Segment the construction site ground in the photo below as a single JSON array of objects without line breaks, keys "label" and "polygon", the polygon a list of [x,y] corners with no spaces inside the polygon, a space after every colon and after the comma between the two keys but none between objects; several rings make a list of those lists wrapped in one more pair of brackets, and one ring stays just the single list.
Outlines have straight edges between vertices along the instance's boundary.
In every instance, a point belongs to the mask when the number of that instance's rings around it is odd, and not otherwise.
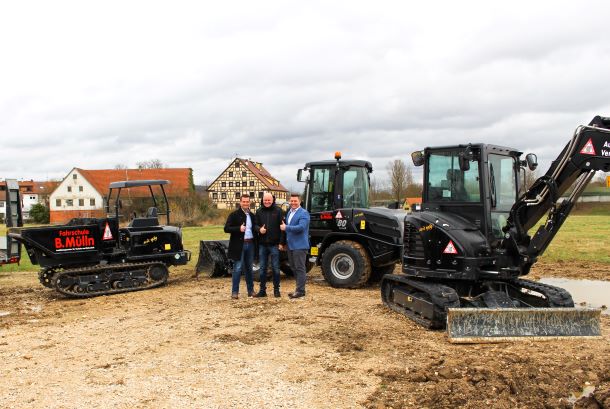
[{"label": "construction site ground", "polygon": [[[610,315],[602,315],[603,339],[579,339],[466,345],[450,344],[444,332],[426,330],[381,305],[378,284],[360,290],[342,290],[329,287],[315,268],[309,276],[306,298],[289,300],[286,294],[294,288],[294,280],[282,277],[283,298],[250,299],[245,296],[243,280],[240,300],[230,300],[230,279],[192,278],[191,267],[172,269],[169,285],[152,290],[80,300],[66,299],[39,284],[35,273],[0,273],[0,408],[257,408],[261,407],[294,408],[543,408],[610,407]],[[582,263],[538,264],[531,277],[561,277],[609,280],[608,264]]]}]

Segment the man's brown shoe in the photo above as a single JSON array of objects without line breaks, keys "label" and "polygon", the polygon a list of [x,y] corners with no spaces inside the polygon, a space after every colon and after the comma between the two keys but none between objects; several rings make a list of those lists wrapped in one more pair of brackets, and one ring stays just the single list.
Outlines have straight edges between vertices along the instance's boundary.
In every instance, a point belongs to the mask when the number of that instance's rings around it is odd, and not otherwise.
[{"label": "man's brown shoe", "polygon": [[238,293],[232,293],[231,298],[234,299],[238,299],[239,297],[238,298]]}]

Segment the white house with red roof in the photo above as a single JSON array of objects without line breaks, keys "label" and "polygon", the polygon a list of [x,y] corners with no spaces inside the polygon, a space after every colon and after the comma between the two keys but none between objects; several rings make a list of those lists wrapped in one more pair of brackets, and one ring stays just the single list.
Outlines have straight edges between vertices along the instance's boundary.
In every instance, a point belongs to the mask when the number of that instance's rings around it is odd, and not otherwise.
[{"label": "white house with red roof", "polygon": [[258,208],[261,204],[263,195],[266,192],[271,193],[276,198],[276,203],[280,204],[287,201],[289,192],[286,188],[263,167],[262,163],[253,161],[249,159],[235,158],[223,172],[208,186],[207,190],[210,200],[217,205],[218,208],[235,208],[239,207],[240,198],[243,193],[250,195],[252,209]]}]

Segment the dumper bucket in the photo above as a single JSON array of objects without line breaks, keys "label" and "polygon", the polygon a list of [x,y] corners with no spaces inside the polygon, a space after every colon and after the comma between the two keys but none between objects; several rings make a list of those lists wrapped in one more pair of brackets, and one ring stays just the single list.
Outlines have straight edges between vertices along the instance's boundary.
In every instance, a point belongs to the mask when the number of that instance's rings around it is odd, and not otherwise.
[{"label": "dumper bucket", "polygon": [[224,241],[200,241],[200,250],[196,268],[196,277],[201,273],[208,277],[220,277],[229,274],[231,266],[230,260],[228,258],[228,240]]},{"label": "dumper bucket", "polygon": [[541,340],[576,337],[597,338],[601,337],[600,315],[601,309],[551,308],[449,308],[447,318],[447,329],[449,341],[453,343],[487,343],[528,339],[529,340]]}]

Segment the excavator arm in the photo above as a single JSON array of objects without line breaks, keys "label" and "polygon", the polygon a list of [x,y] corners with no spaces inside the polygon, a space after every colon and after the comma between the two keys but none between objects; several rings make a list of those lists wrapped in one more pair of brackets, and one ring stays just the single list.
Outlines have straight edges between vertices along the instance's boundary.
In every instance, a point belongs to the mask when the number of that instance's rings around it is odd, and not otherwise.
[{"label": "excavator arm", "polygon": [[[505,235],[504,246],[515,249],[522,258],[522,262],[531,265],[546,249],[571,211],[576,202],[597,171],[610,171],[610,118],[597,116],[587,125],[579,126],[558,157],[552,163],[545,175],[536,180],[532,186],[513,206],[504,229]],[[528,232],[544,215],[548,215],[545,224],[541,226],[530,240]],[[568,198],[558,204],[558,199],[574,186]]]}]

